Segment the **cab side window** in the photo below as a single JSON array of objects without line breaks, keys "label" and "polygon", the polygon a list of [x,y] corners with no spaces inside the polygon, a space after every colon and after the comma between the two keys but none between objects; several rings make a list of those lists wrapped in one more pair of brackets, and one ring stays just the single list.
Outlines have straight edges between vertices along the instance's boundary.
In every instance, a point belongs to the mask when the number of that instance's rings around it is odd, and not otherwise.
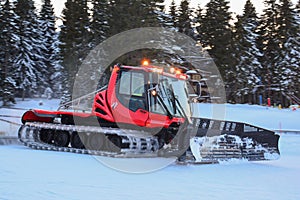
[{"label": "cab side window", "polygon": [[123,71],[121,72],[121,76],[119,80],[119,84],[118,97],[121,103],[126,107],[135,112],[136,110],[141,109],[146,109],[146,105],[145,103],[146,99],[145,90],[145,77],[143,73],[133,71]]},{"label": "cab side window", "polygon": [[145,91],[144,84],[145,86],[144,74],[142,73],[133,72],[129,71],[123,71],[121,76],[120,81],[119,94],[142,97],[144,95]]}]

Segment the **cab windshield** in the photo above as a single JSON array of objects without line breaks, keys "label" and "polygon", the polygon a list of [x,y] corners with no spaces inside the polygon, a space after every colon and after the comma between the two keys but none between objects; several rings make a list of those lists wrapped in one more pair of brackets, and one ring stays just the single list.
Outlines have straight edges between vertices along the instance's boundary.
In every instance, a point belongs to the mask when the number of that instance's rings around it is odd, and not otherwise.
[{"label": "cab windshield", "polygon": [[151,97],[150,109],[152,113],[153,112],[158,113],[165,114],[169,113],[171,116],[182,117],[189,117],[191,116],[189,104],[189,100],[187,86],[186,81],[166,76],[159,75],[158,79],[158,83],[156,87],[158,92],[159,98]]}]

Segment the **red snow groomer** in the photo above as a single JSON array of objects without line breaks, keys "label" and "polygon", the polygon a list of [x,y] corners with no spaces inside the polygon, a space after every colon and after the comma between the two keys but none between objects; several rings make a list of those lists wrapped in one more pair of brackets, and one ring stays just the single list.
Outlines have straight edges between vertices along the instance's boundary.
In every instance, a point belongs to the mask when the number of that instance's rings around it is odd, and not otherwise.
[{"label": "red snow groomer", "polygon": [[[253,160],[266,160],[278,158],[279,154],[278,144],[279,136],[270,131],[243,123],[191,117],[191,108],[187,86],[189,78],[178,70],[171,69],[167,72],[164,68],[155,66],[145,65],[135,67],[117,65],[113,68],[108,85],[93,93],[75,100],[61,107],[58,111],[30,110],[25,113],[22,118],[22,126],[19,131],[19,139],[27,146],[37,149],[72,152],[106,156],[129,157],[152,157],[161,156],[166,157],[175,156],[188,163],[213,163],[234,158]],[[74,106],[75,102],[81,102],[88,106],[82,107],[79,103]],[[90,96],[94,101],[89,104]]]}]

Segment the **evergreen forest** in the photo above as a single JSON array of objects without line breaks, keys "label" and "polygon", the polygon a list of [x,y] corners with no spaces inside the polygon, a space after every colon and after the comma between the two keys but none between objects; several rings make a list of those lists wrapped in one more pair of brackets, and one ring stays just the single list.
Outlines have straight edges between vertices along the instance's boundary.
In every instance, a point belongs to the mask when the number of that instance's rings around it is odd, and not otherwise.
[{"label": "evergreen forest", "polygon": [[[264,9],[262,13],[258,14],[251,0],[247,0],[241,15],[231,14],[228,0],[210,0],[204,7],[191,8],[189,0],[183,0],[178,4],[173,0],[171,4],[166,6],[163,0],[67,0],[61,16],[55,16],[54,7],[51,0],[42,0],[42,6],[38,8],[33,0],[0,0],[0,100],[5,106],[15,102],[15,98],[27,98],[38,97],[50,90],[54,98],[61,98],[65,100],[70,100],[71,89],[78,69],[89,52],[99,44],[112,36],[127,30],[143,27],[164,27],[187,35],[197,41],[209,54],[218,68],[225,84],[227,100],[230,103],[237,103],[266,104],[267,98],[271,99],[272,103],[287,106],[295,104],[300,97],[300,0],[296,4],[289,0],[264,0]],[[124,56],[118,60],[124,64],[138,64]],[[140,57],[146,53],[132,52],[129,57]],[[59,20],[62,25],[57,25]],[[165,59],[163,54],[161,60]]]}]

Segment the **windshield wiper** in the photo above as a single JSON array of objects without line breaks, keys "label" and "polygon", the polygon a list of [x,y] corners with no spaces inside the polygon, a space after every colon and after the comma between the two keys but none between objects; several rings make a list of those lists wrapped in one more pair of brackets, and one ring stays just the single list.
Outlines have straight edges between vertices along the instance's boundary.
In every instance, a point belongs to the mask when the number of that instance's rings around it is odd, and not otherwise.
[{"label": "windshield wiper", "polygon": [[[175,116],[177,109],[180,115],[180,116],[186,119],[188,119],[188,118],[179,100],[177,99],[172,85],[166,89],[164,86],[166,85],[160,85],[164,91],[167,97],[168,101],[172,103],[172,106],[174,110],[174,114]],[[173,117],[169,109],[163,100],[162,98],[158,93],[158,97],[166,111],[167,111],[169,117]],[[176,102],[179,108],[178,110],[176,104]]]},{"label": "windshield wiper", "polygon": [[[160,90],[157,84],[155,87],[148,89],[148,94],[150,99],[150,97],[149,93],[150,94],[152,90],[155,90],[156,92],[154,96],[153,94],[153,98],[158,98],[159,102],[159,104],[163,107],[166,112],[168,117],[171,119],[173,118],[173,115],[172,114],[163,100],[163,99],[159,93],[160,93]],[[150,100],[149,101],[149,106],[150,104]]]},{"label": "windshield wiper", "polygon": [[177,103],[180,109],[178,109],[178,110],[180,114],[183,118],[188,119],[188,118],[181,104],[177,98],[175,98],[175,100]]},{"label": "windshield wiper", "polygon": [[[174,90],[172,86],[170,89],[170,90],[172,97],[172,98],[175,100],[171,102],[174,102],[173,105],[175,113],[176,113],[177,110],[178,110],[179,113],[183,118],[188,119],[189,119],[186,114],[180,102],[176,96]],[[176,103],[178,104],[179,108],[179,109],[175,109],[178,107],[176,107]]]},{"label": "windshield wiper", "polygon": [[167,112],[167,116],[171,119],[173,118],[173,116],[168,108],[164,102],[162,98],[158,93],[157,96],[161,104],[166,111]]}]

